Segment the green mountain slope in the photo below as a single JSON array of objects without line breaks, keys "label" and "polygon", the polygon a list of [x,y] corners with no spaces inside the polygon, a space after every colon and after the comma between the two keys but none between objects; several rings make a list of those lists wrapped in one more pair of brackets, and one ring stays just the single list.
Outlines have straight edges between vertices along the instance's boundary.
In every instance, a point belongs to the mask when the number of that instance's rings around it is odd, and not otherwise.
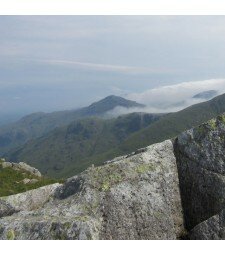
[{"label": "green mountain slope", "polygon": [[157,114],[131,113],[133,114],[124,115],[114,119],[105,120],[97,118],[89,118],[75,121],[66,126],[57,129],[37,139],[31,141],[19,149],[5,156],[12,161],[24,161],[36,167],[45,174],[49,176],[60,177],[70,176],[80,172],[93,163],[101,163],[104,158],[104,154],[114,148],[115,148],[131,134],[145,127],[158,120],[163,115]]},{"label": "green mountain slope", "polygon": [[224,94],[209,101],[202,103],[197,104],[175,113],[170,113],[148,127],[132,135],[120,145],[115,154],[120,153],[128,153],[142,147],[155,143],[160,142],[166,139],[171,138],[177,135],[184,130],[189,129],[217,116],[218,115],[225,112],[225,94]]},{"label": "green mountain slope", "polygon": [[40,137],[45,134],[58,127],[64,126],[77,119],[85,118],[90,116],[94,116],[103,117],[106,112],[113,109],[118,106],[121,106],[129,108],[132,107],[142,107],[144,106],[133,101],[127,100],[123,98],[115,96],[109,96],[101,100],[88,106],[77,110],[65,111],[61,111],[50,113],[36,113],[26,116],[20,120],[4,127],[0,128],[0,156],[12,149],[22,145],[31,139],[34,139]]},{"label": "green mountain slope", "polygon": [[129,153],[139,148],[174,137],[184,130],[189,129],[202,123],[224,112],[225,112],[225,94],[203,103],[197,104],[175,113],[171,113],[151,119],[151,114],[131,114],[114,119],[108,120],[97,119],[95,118],[76,121],[65,127],[59,128],[40,138],[30,142],[19,149],[8,154],[10,160],[21,161],[25,161],[43,171],[48,168],[48,171],[44,173],[50,176],[58,177],[71,176],[83,170],[92,164],[100,164],[117,156]]}]

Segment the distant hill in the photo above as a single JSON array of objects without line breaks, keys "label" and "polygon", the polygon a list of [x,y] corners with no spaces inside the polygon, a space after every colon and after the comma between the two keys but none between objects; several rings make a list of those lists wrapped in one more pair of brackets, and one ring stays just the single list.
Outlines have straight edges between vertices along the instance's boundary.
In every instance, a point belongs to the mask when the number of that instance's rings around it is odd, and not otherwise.
[{"label": "distant hill", "polygon": [[19,149],[12,151],[5,156],[12,161],[25,161],[39,169],[43,174],[54,177],[60,177],[71,176],[80,172],[93,163],[101,163],[104,158],[104,154],[114,148],[115,148],[131,134],[145,127],[158,120],[163,115],[159,114],[133,113],[132,114],[124,115],[114,119],[110,119],[106,120],[93,117],[75,121],[66,126],[58,128],[39,138],[30,141]]},{"label": "distant hill", "polygon": [[55,128],[67,125],[73,121],[79,119],[86,118],[91,116],[104,117],[104,114],[118,106],[127,107],[125,108],[136,107],[140,107],[140,109],[144,106],[133,101],[127,100],[121,97],[113,96],[109,96],[105,98],[86,107],[76,110],[65,111],[61,111],[49,113],[36,113],[28,115],[16,122],[0,128],[0,156],[12,149],[22,145],[31,140],[42,136],[46,134]]},{"label": "distant hill", "polygon": [[92,164],[102,164],[104,161],[109,160],[116,156],[129,153],[143,147],[174,137],[181,132],[198,125],[220,114],[225,112],[225,93],[209,101],[194,105],[178,112],[161,115],[138,113],[124,115],[114,119],[102,119],[94,117],[77,120],[65,126],[57,128],[37,139],[31,140],[24,145],[17,149],[12,150],[5,156],[12,161],[25,161],[41,170],[45,174],[52,177],[64,177],[71,176],[80,172]]},{"label": "distant hill", "polygon": [[25,161],[43,171],[43,173],[53,177],[64,177],[71,176],[82,171],[93,163],[97,165],[101,164],[105,161],[120,155],[129,153],[143,147],[174,137],[181,132],[198,125],[220,114],[225,112],[225,93],[209,101],[194,105],[178,112],[161,115],[142,114],[134,113],[119,117],[115,119],[105,120],[96,118],[92,118],[75,121],[64,127],[59,128],[42,137],[29,142],[24,146],[19,149],[12,151],[7,155],[9,160],[18,161]]},{"label": "distant hill", "polygon": [[177,135],[181,132],[185,130],[189,129],[200,124],[225,112],[225,94],[213,98],[209,101],[193,105],[183,110],[174,113],[170,113],[144,129],[137,132],[126,139],[117,149],[117,153],[112,154],[114,155],[118,153],[128,153],[142,147],[155,143],[160,142],[166,139],[171,138]]},{"label": "distant hill", "polygon": [[204,91],[193,96],[193,98],[198,99],[203,99],[208,100],[218,95],[218,91],[214,90],[207,90],[209,91]]}]

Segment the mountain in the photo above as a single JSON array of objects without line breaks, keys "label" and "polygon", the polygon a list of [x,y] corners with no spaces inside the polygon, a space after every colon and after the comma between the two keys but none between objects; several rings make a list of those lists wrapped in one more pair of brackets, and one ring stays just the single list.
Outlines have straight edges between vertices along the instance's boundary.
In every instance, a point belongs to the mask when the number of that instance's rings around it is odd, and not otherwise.
[{"label": "mountain", "polygon": [[18,121],[23,115],[23,114],[16,113],[14,114],[11,113],[10,115],[10,113],[8,114],[0,112],[0,127],[1,127],[8,124]]},{"label": "mountain", "polygon": [[64,126],[77,119],[80,119],[92,116],[104,117],[107,111],[111,110],[118,106],[127,107],[125,108],[136,107],[140,107],[140,110],[144,105],[119,97],[115,96],[109,96],[101,100],[86,107],[76,110],[65,111],[61,111],[50,113],[43,113],[41,112],[28,115],[16,122],[0,128],[0,156],[12,149],[22,145],[31,139],[36,139],[34,138],[40,137],[52,130],[58,127]]},{"label": "mountain", "polygon": [[81,115],[85,117],[90,116],[98,116],[104,114],[118,106],[127,108],[131,108],[135,107],[139,108],[143,108],[145,105],[137,103],[137,102],[125,99],[124,98],[112,95],[92,104],[91,105],[80,110]]},{"label": "mountain", "polygon": [[113,157],[122,153],[129,153],[139,148],[144,147],[150,144],[156,143],[174,137],[183,131],[198,125],[216,116],[225,112],[225,94],[213,98],[209,101],[193,105],[185,109],[178,112],[172,113],[167,114],[156,122],[153,123],[147,127],[135,133],[130,136],[115,150],[111,153]]},{"label": "mountain", "polygon": [[214,90],[207,90],[209,91],[204,91],[193,96],[194,99],[203,99],[208,100],[218,95],[218,91]]},{"label": "mountain", "polygon": [[55,184],[46,186],[0,199],[0,239],[31,240],[35,239],[46,240],[63,240],[67,239],[74,240],[142,240],[201,239],[212,240],[225,239],[224,209],[225,201],[225,183],[224,179],[225,171],[225,114],[218,117],[180,134],[173,139],[149,146],[129,155],[121,156],[106,164],[97,167],[91,166],[82,173],[68,179],[62,184]]},{"label": "mountain", "polygon": [[68,125],[56,129],[41,137],[28,142],[20,148],[10,151],[5,157],[15,162],[24,161],[40,169],[43,174],[54,177],[60,177],[71,176],[81,171],[93,163],[100,163],[104,157],[104,153],[116,147],[131,134],[146,127],[163,116],[162,114],[132,113],[115,118],[106,120],[97,118],[95,117],[74,121]]},{"label": "mountain", "polygon": [[29,142],[20,148],[12,151],[5,155],[9,160],[16,161],[24,161],[40,169],[43,173],[53,177],[60,177],[71,176],[82,171],[92,163],[98,165],[104,162],[122,154],[130,153],[142,147],[162,141],[176,136],[181,132],[199,124],[220,114],[225,112],[225,94],[206,102],[194,105],[178,112],[161,115],[149,115],[144,124],[140,125],[143,121],[143,115],[134,114],[122,116],[114,120],[86,119],[73,123],[60,129],[55,130],[42,137]]}]

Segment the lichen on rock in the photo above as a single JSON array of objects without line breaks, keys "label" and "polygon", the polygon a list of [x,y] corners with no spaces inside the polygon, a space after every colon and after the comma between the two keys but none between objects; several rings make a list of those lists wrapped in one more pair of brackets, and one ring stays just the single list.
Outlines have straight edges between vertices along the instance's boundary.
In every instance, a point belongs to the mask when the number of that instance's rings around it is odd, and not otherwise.
[{"label": "lichen on rock", "polygon": [[9,231],[14,231],[15,234],[14,239],[178,239],[184,229],[182,210],[180,198],[176,162],[173,152],[173,143],[169,140],[162,143],[150,146],[138,154],[134,154],[121,160],[111,162],[102,166],[96,167],[92,167],[81,174],[69,179],[62,185],[57,186],[48,200],[43,192],[35,190],[5,198],[5,201],[21,211],[8,217],[3,217],[0,221],[1,229],[0,239],[7,239]]}]

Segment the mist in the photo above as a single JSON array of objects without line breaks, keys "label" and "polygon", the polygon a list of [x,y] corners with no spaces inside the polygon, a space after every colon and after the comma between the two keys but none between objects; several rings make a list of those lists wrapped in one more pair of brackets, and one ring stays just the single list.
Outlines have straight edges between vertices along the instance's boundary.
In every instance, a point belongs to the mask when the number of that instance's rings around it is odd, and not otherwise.
[{"label": "mist", "polygon": [[200,93],[212,90],[216,92],[216,96],[225,93],[225,79],[210,79],[212,80],[195,81],[189,82],[185,82],[161,87],[150,89],[140,93],[131,93],[126,95],[125,98],[135,101],[142,104],[147,106],[143,108],[131,108],[117,107],[108,113],[115,116],[116,116],[133,112],[160,113],[176,112],[181,110],[192,105],[206,101],[214,97],[208,98],[194,98],[194,96]]}]

